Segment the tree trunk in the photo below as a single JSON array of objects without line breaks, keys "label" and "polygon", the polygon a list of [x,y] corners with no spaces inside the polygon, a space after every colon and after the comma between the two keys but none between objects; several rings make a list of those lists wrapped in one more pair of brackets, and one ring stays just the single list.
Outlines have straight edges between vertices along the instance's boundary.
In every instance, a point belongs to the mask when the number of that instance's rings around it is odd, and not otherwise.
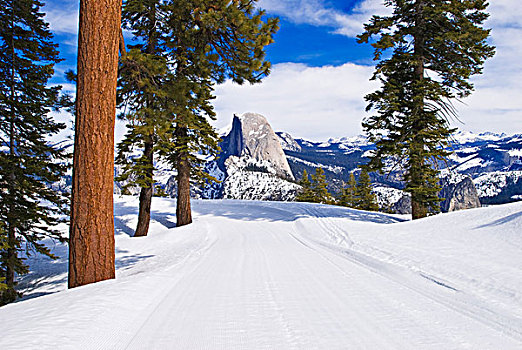
[{"label": "tree trunk", "polygon": [[416,201],[412,199],[411,203],[412,207],[412,219],[414,220],[422,218],[427,217],[427,213],[428,214],[426,206],[422,205],[419,201]]},{"label": "tree trunk", "polygon": [[[153,182],[151,182],[150,186],[146,187],[141,187],[139,201],[139,209],[138,222],[134,237],[147,236],[149,227],[150,220],[151,204],[153,192]],[[152,138],[149,136],[147,136],[144,145],[144,152],[143,156],[147,159],[146,160],[148,167],[146,176],[152,180],[153,175],[153,143]]]},{"label": "tree trunk", "polygon": [[188,153],[186,150],[187,144],[188,131],[186,127],[178,125],[175,131],[178,147],[177,162],[176,160],[178,176],[177,177],[177,204],[176,213],[177,221],[176,226],[179,227],[192,223],[190,196],[190,164],[188,158]]},{"label": "tree trunk", "polygon": [[73,167],[69,260],[69,288],[75,287],[115,277],[115,266],[113,202],[114,156],[114,128],[116,108],[116,91],[121,18],[121,0],[80,0],[80,9],[78,55],[77,108]]},{"label": "tree trunk", "polygon": [[119,52],[121,57],[123,58],[125,57],[127,53],[126,49],[125,40],[123,34],[122,28],[120,26],[119,43]]}]

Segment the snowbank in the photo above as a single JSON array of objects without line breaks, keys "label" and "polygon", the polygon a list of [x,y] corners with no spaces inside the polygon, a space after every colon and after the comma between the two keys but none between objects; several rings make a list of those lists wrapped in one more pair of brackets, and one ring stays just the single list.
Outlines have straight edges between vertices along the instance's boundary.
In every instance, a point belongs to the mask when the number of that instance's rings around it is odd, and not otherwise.
[{"label": "snowbank", "polygon": [[136,222],[137,199],[132,197],[116,198],[117,279],[66,291],[66,248],[57,244],[53,250],[63,258],[57,262],[37,258],[30,261],[33,272],[20,283],[27,287],[26,300],[0,308],[2,349],[222,349],[521,349],[522,343],[522,202],[445,214],[412,222],[393,216],[324,205],[226,200],[194,201],[195,224],[175,229],[175,200],[154,198],[150,237],[130,238]]}]

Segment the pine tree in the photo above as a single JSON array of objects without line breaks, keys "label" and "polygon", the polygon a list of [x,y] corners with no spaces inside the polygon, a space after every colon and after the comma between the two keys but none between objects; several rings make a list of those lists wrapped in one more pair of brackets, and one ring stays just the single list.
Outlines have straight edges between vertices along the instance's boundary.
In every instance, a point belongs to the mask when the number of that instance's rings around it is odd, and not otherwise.
[{"label": "pine tree", "polygon": [[[140,186],[140,197],[137,228],[134,237],[147,236],[150,220],[150,214],[154,183],[153,177],[154,165],[154,155],[158,150],[159,145],[158,141],[169,129],[170,123],[164,107],[161,102],[165,97],[165,83],[168,70],[165,52],[167,43],[161,39],[164,35],[158,24],[159,16],[163,9],[159,0],[127,0],[124,5],[122,13],[122,23],[125,28],[131,30],[135,38],[142,43],[129,46],[130,50],[120,61],[118,88],[118,102],[119,108],[125,110],[119,117],[127,121],[127,127],[128,131],[123,139],[118,145],[117,164],[122,165],[122,174],[115,180],[128,182],[125,187]],[[142,156],[129,158],[135,148],[142,148]]]},{"label": "pine tree", "polygon": [[[363,120],[363,127],[370,140],[376,143],[377,149],[368,166],[370,170],[389,171],[394,166],[385,168],[384,159],[393,160],[398,166],[405,164],[405,190],[412,195],[412,215],[414,219],[424,217],[430,212],[437,212],[439,204],[436,163],[448,156],[448,138],[454,130],[450,128],[449,121],[457,115],[451,100],[467,97],[473,90],[473,84],[469,82],[470,76],[481,73],[484,61],[494,55],[494,48],[486,43],[490,31],[480,27],[488,17],[486,11],[488,4],[485,0],[388,0],[385,5],[393,8],[393,15],[385,17],[374,16],[365,27],[365,32],[357,38],[360,43],[367,43],[376,35],[377,41],[371,44],[375,48],[374,60],[378,61],[372,80],[380,80],[382,88],[366,96],[367,112],[373,109],[378,113]],[[390,48],[393,52],[389,57],[382,54]]]},{"label": "pine tree", "polygon": [[311,186],[314,199],[313,202],[326,204],[331,204],[333,201],[332,195],[328,192],[327,187],[328,183],[327,183],[325,174],[323,169],[319,167],[316,170],[314,175],[312,175],[312,182]]},{"label": "pine tree", "polygon": [[340,199],[340,205],[354,208],[357,204],[356,193],[356,186],[357,186],[354,174],[353,175],[353,171],[350,175],[349,181],[347,185],[348,186],[343,187]]},{"label": "pine tree", "polygon": [[98,1],[80,0],[76,112],[70,229],[69,266],[69,284],[70,288],[115,277],[115,257],[114,234],[113,200],[114,162],[114,128],[116,109],[116,91],[121,19],[121,0],[102,0]]},{"label": "pine tree", "polygon": [[43,4],[34,0],[0,0],[0,138],[1,142],[0,159],[0,279],[0,305],[13,301],[18,295],[15,289],[17,275],[28,272],[28,267],[24,262],[24,255],[29,255],[34,252],[55,258],[49,249],[40,240],[49,237],[63,242],[66,240],[58,230],[53,229],[58,223],[64,221],[59,217],[67,213],[67,201],[65,197],[51,188],[50,184],[56,182],[63,176],[66,169],[66,157],[63,152],[50,144],[48,138],[63,129],[65,125],[55,122],[49,114],[50,110],[60,107],[60,87],[48,87],[47,83],[54,73],[54,65],[59,62],[57,46],[40,10]]},{"label": "pine tree", "polygon": [[296,197],[296,201],[301,202],[314,202],[315,198],[311,188],[311,183],[309,177],[309,176],[306,170],[303,170],[303,173],[300,181],[299,182],[299,186],[300,184],[302,188],[301,190]]},{"label": "pine tree", "polygon": [[362,170],[359,176],[356,188],[356,208],[364,210],[377,211],[378,209],[375,195],[372,191],[371,180],[367,171],[366,170]]},{"label": "pine tree", "polygon": [[[212,98],[213,83],[222,83],[227,77],[239,84],[246,82],[257,83],[269,73],[270,63],[265,60],[265,46],[273,42],[272,38],[278,27],[278,20],[273,18],[265,18],[265,11],[256,10],[256,1],[242,0],[227,2],[218,2],[207,0],[191,0],[184,9],[176,2],[169,18],[169,24],[173,29],[176,37],[181,43],[181,50],[178,50],[178,60],[185,63],[177,67],[175,78],[182,83],[175,86],[187,86],[184,101],[191,102],[190,96],[197,96],[197,104],[185,103],[178,104],[183,109],[175,115],[175,150],[169,159],[178,170],[177,217],[177,225],[182,226],[192,222],[190,203],[190,179],[193,174],[207,180],[212,178],[201,171],[202,159],[195,153],[214,154],[218,152],[218,136],[214,129],[210,126],[206,117],[216,118],[210,102]],[[190,18],[189,25],[184,21]]]},{"label": "pine tree", "polygon": [[[213,98],[213,83],[220,83],[229,78],[238,83],[248,82],[255,83],[268,74],[270,65],[265,59],[264,46],[272,42],[272,36],[277,29],[277,20],[264,18],[264,11],[255,12],[255,1],[216,2],[208,0],[160,1],[131,0],[127,2],[124,8],[124,23],[139,40],[146,43],[155,38],[156,48],[152,54],[158,61],[168,62],[167,68],[151,80],[155,89],[151,96],[151,107],[138,106],[128,119],[136,124],[136,139],[143,138],[144,130],[153,137],[153,146],[143,169],[148,171],[145,175],[132,165],[126,168],[125,176],[141,180],[138,184],[143,189],[153,185],[153,166],[152,155],[156,154],[171,163],[178,171],[177,225],[181,226],[192,222],[190,206],[190,182],[194,177],[201,181],[212,178],[203,172],[202,166],[205,158],[217,154],[219,137],[207,118],[215,119],[215,113],[210,102]],[[121,101],[126,101],[131,94],[143,95],[142,83],[138,78]],[[127,163],[129,149],[120,148],[119,159]],[[129,138],[130,148],[138,144]],[[140,197],[140,211],[145,200]],[[146,29],[142,29],[137,25],[143,22]],[[126,77],[122,75],[121,82],[125,84]],[[153,16],[160,11],[162,16]],[[137,47],[143,55],[143,48]],[[123,61],[122,66],[129,64]]]}]

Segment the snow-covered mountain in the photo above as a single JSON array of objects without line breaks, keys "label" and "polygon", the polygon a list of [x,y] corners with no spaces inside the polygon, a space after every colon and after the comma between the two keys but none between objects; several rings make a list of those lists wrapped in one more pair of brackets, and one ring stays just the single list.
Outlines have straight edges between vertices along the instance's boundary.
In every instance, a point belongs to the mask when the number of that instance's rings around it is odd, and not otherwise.
[{"label": "snow-covered mountain", "polygon": [[[483,204],[504,203],[522,199],[522,134],[511,135],[488,133],[475,134],[468,132],[458,132],[453,136],[452,145],[453,154],[449,158],[447,163],[441,163],[440,167],[447,170],[442,172],[441,178],[445,178],[449,175],[460,181],[465,181],[463,175],[470,177]],[[367,161],[367,157],[374,148],[363,136],[359,136],[351,138],[331,139],[325,142],[315,142],[302,139],[293,139],[289,134],[278,133],[295,177],[299,178],[305,168],[308,173],[312,172],[318,167],[322,167],[330,183],[330,190],[337,192],[344,182],[348,181],[351,172],[357,173],[359,166]],[[396,203],[400,208],[405,203],[398,203],[398,198],[403,198],[398,191],[404,186],[400,181],[400,173],[393,173],[385,176],[372,174],[373,181],[377,184],[375,191],[384,207],[393,207]],[[442,203],[449,209],[456,204]],[[470,187],[465,191],[461,185],[461,195],[469,191]],[[467,196],[466,201],[477,202],[472,198]]]},{"label": "snow-covered mountain", "polygon": [[[362,136],[334,139],[322,142],[294,138],[289,133],[281,132],[275,133],[265,117],[255,113],[247,113],[234,118],[221,143],[222,152],[217,160],[210,161],[205,169],[219,181],[201,188],[193,185],[193,197],[198,198],[213,198],[279,200],[288,201],[294,199],[300,187],[296,183],[305,168],[310,175],[318,167],[322,167],[329,182],[330,192],[337,193],[353,171],[356,175],[375,147]],[[452,145],[453,154],[449,158],[447,163],[441,163],[441,182],[445,187],[441,196],[448,199],[441,204],[444,211],[479,205],[473,189],[473,185],[482,204],[498,204],[522,200],[522,134],[508,135],[504,134],[459,132],[453,136]],[[401,191],[402,185],[399,172],[384,176],[372,174],[378,200],[382,209],[403,213],[409,206],[409,198]],[[171,197],[176,197],[176,171],[161,161],[155,163],[155,181]],[[66,178],[56,186],[66,189],[70,186],[70,179]],[[58,146],[72,149],[70,140]],[[116,183],[115,190],[118,194],[122,184]],[[116,166],[115,173],[120,171]]]},{"label": "snow-covered mountain", "polygon": [[[358,173],[360,165],[365,163],[374,146],[363,136],[335,139],[322,142],[317,142],[294,138],[288,133],[282,132],[274,133],[265,117],[254,113],[247,113],[240,117],[235,117],[227,135],[224,136],[221,146],[223,150],[219,160],[209,165],[209,169],[224,181],[210,186],[203,191],[202,198],[212,198],[293,200],[300,186],[292,182],[293,178],[299,179],[305,169],[310,175],[319,166],[325,171],[331,192],[338,192],[352,172]],[[441,173],[442,197],[446,198],[441,204],[442,211],[449,211],[477,207],[484,203],[496,202],[501,203],[516,200],[518,195],[522,195],[522,183],[516,183],[521,178],[518,174],[522,152],[522,137],[518,135],[511,136],[488,133],[476,134],[460,132],[454,135],[452,146],[454,153],[447,164],[441,162],[441,167],[446,169]],[[375,190],[382,208],[393,212],[406,213],[409,209],[409,197],[403,193],[399,172],[385,176],[371,174],[376,185]],[[471,161],[476,165],[488,165],[484,166],[469,167]]]},{"label": "snow-covered mountain", "polygon": [[211,174],[216,175],[223,181],[209,185],[203,189],[202,197],[207,198],[248,199],[289,201],[294,199],[300,186],[294,183],[294,176],[283,149],[279,138],[274,132],[264,116],[254,113],[246,113],[241,116],[234,116],[231,129],[220,144],[222,151],[217,160],[209,163],[207,168]]}]

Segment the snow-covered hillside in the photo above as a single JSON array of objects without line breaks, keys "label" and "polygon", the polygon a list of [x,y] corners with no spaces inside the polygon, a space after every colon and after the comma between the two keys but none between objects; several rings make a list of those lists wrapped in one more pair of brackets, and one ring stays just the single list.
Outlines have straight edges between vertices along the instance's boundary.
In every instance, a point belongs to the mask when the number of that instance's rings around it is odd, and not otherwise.
[{"label": "snow-covered hillside", "polygon": [[[458,132],[453,135],[451,142],[451,150],[453,154],[449,156],[448,161],[439,163],[441,169],[449,168],[455,174],[467,175],[471,177],[477,189],[482,204],[499,204],[522,199],[522,134],[511,135],[501,134],[496,134],[488,132],[477,134],[469,132]],[[294,174],[298,179],[305,169],[309,174],[314,171],[316,167],[322,167],[329,182],[329,189],[337,193],[342,185],[349,180],[350,173],[357,172],[359,167],[368,161],[367,157],[372,153],[375,147],[362,136],[350,138],[332,139],[325,142],[316,142],[300,139],[293,139],[289,134],[279,133],[280,139]],[[395,188],[403,188],[400,172],[382,176],[372,173],[373,181],[380,187],[385,186]],[[394,203],[386,201],[386,198],[381,196],[386,207],[393,207]]]},{"label": "snow-covered hillside", "polygon": [[66,248],[60,244],[52,247],[62,259],[54,262],[43,259],[30,260],[32,273],[22,281],[28,299],[0,308],[2,349],[402,349],[522,349],[522,202],[444,214],[413,222],[403,221],[399,217],[316,204],[221,200],[194,201],[195,224],[175,229],[175,200],[154,198],[150,237],[130,238],[136,222],[137,198],[124,197],[116,199],[117,279],[66,291]]}]

